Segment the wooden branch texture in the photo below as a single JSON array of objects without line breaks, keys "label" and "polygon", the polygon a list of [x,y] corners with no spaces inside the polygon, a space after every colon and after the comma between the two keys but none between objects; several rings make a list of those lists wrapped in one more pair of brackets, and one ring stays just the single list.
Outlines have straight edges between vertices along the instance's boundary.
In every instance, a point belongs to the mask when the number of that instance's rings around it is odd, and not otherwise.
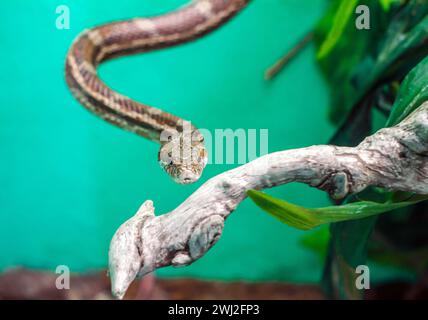
[{"label": "wooden branch texture", "polygon": [[117,298],[122,298],[131,282],[138,276],[142,276],[158,268],[171,265],[176,266],[188,265],[203,256],[220,238],[224,225],[224,221],[246,197],[246,192],[251,189],[259,190],[291,182],[301,182],[328,192],[334,198],[339,199],[351,194],[359,192],[369,186],[378,186],[392,190],[413,192],[420,194],[428,194],[428,102],[426,102],[402,122],[394,127],[383,129],[365,139],[361,144],[354,148],[323,145],[271,153],[239,167],[221,174],[210,179],[174,210],[164,215],[155,216],[152,201],[146,201],[134,216],[123,224],[112,238],[109,255],[109,267],[112,284],[112,292]]}]

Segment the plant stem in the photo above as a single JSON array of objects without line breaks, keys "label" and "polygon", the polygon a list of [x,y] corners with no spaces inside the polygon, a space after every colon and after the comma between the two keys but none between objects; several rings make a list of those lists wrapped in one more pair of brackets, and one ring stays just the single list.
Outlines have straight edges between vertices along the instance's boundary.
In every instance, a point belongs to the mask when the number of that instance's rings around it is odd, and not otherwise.
[{"label": "plant stem", "polygon": [[265,78],[266,80],[270,80],[274,78],[284,67],[287,64],[310,42],[313,40],[313,32],[310,32],[302,39],[289,51],[272,66],[265,72]]}]

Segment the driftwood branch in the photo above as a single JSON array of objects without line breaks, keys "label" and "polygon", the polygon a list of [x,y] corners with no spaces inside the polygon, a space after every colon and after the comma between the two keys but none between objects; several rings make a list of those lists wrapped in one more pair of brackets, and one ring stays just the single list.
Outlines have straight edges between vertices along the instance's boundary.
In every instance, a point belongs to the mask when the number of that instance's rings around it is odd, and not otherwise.
[{"label": "driftwood branch", "polygon": [[109,256],[109,265],[113,294],[121,299],[130,284],[137,276],[144,275],[158,268],[171,265],[176,266],[188,265],[203,256],[220,238],[224,225],[224,221],[246,196],[246,192],[251,189],[264,189],[291,182],[301,182],[328,192],[334,198],[339,199],[351,194],[359,192],[369,186],[378,186],[393,190],[407,191],[422,194],[428,194],[428,101],[397,126],[383,129],[365,139],[361,144],[354,148],[323,145],[271,153],[239,167],[214,177],[205,183],[178,207],[167,214],[155,216],[152,201],[146,201],[135,215],[118,229],[111,242]]}]

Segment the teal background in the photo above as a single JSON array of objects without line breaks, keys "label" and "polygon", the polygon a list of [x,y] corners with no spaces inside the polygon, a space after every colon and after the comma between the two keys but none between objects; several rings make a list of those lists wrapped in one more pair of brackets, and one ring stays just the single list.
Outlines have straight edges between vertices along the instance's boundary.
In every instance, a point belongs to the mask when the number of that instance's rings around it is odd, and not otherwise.
[{"label": "teal background", "polygon": [[[72,98],[64,82],[64,61],[67,50],[75,36],[85,28],[115,20],[167,12],[187,2],[182,0],[131,0],[123,1],[91,0],[16,0],[0,2],[1,73],[0,78],[0,271],[17,265],[53,271],[58,264],[68,265],[74,273],[106,267],[109,241],[117,227],[134,213],[145,199],[153,199],[157,214],[166,213],[177,206],[207,179],[233,167],[229,165],[211,165],[205,170],[202,180],[191,186],[177,185],[161,170],[157,162],[158,145],[109,124],[90,114]],[[254,0],[246,10],[223,28],[199,41],[184,46],[111,61],[100,68],[101,77],[113,88],[136,99],[165,109],[192,121],[197,126],[213,130],[217,128],[269,129],[269,152],[325,143],[335,130],[327,121],[327,90],[315,64],[313,46],[308,47],[271,83],[263,79],[264,70],[309,31],[325,9],[325,0]],[[318,257],[298,244],[303,232],[285,226],[259,210],[250,200],[245,200],[228,219],[222,239],[206,256],[189,267],[180,269],[168,268],[158,271],[159,276],[188,276],[214,279],[277,280],[314,282],[320,278],[322,264]],[[327,205],[328,201],[324,193],[300,184],[291,184],[268,191],[293,203],[312,207]],[[59,30],[55,28],[56,6],[67,4],[71,11],[71,30]]]}]

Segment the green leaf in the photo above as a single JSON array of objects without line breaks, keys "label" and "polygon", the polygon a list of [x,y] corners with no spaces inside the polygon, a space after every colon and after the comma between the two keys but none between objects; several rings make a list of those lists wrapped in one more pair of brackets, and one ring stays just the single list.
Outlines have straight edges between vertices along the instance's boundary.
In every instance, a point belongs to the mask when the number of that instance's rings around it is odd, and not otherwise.
[{"label": "green leaf", "polygon": [[350,203],[343,205],[320,208],[310,209],[295,205],[273,197],[262,192],[254,190],[250,190],[246,193],[259,207],[282,222],[296,228],[303,230],[308,230],[323,224],[343,221],[360,219],[376,215],[393,210],[405,207],[428,199],[428,195],[424,196],[416,195],[405,201],[397,202],[388,202],[382,203],[371,201],[362,201]]},{"label": "green leaf", "polygon": [[342,34],[344,30],[346,25],[349,20],[358,1],[359,0],[342,0],[340,4],[339,8],[334,16],[333,25],[331,29],[326,38],[322,44],[318,52],[317,57],[318,59],[322,59],[328,55],[338,41]]},{"label": "green leaf", "polygon": [[367,218],[351,221],[346,221],[335,223],[330,226],[331,240],[329,246],[328,254],[322,280],[322,286],[330,299],[359,299],[363,298],[363,290],[358,290],[355,285],[357,275],[356,270],[356,266],[366,264],[368,243],[370,236],[377,221],[378,216],[372,216]]},{"label": "green leaf", "polygon": [[301,238],[299,242],[303,247],[317,254],[321,259],[325,259],[327,253],[328,245],[330,238],[330,234],[329,229],[326,225],[322,227],[318,228],[311,232],[305,233]]},{"label": "green leaf", "polygon": [[[390,23],[384,38],[384,41],[377,56],[371,76],[373,83],[382,78],[388,77],[395,73],[403,73],[398,70],[404,66],[404,74],[407,74],[409,69],[420,61],[428,53],[425,43],[428,38],[428,5],[417,1],[411,1],[411,4],[407,5]],[[367,75],[361,75],[363,78]]]},{"label": "green leaf", "polygon": [[424,102],[428,100],[428,56],[417,65],[417,66],[412,69],[402,82],[395,102],[387,122],[387,126],[392,126],[397,124],[400,122],[416,109]]},{"label": "green leaf", "polygon": [[[371,243],[368,249],[368,257],[373,261],[382,265],[388,266],[392,266],[408,270],[410,272],[414,272],[419,274],[423,274],[426,270],[426,266],[428,263],[428,247],[422,246],[408,249],[407,247],[405,250],[394,247],[389,247],[386,245],[379,247],[378,243]],[[375,244],[378,246],[375,248]]]},{"label": "green leaf", "polygon": [[[331,88],[331,104],[329,114],[332,121],[336,123],[342,123],[354,106],[370,92],[383,85],[401,79],[428,54],[428,2],[419,0],[411,0],[404,5],[391,7],[389,11],[384,11],[379,1],[360,0],[358,4],[365,4],[370,6],[371,26],[370,32],[364,32],[357,30],[353,24],[348,23],[340,38],[327,56],[318,61],[322,72],[329,83]],[[319,24],[315,30],[315,41],[319,47],[323,44],[329,33],[328,27],[332,24],[333,17],[337,14],[337,7],[332,7],[335,11],[330,10]]]},{"label": "green leaf", "polygon": [[[357,143],[369,127],[360,127],[370,110],[362,107],[367,100],[370,108],[376,104],[382,89],[401,79],[428,54],[428,3],[424,0],[408,0],[400,6],[390,6],[394,1],[382,0],[378,1],[360,0],[359,4],[366,4],[370,6],[371,30],[367,32],[357,31],[354,25],[348,23],[340,38],[325,59],[318,60],[323,73],[330,85],[331,95],[330,117],[334,122],[343,124],[339,132],[335,137],[335,142],[348,145]],[[355,266],[366,263],[368,242],[378,216],[372,215],[366,218],[335,223],[331,224],[331,236],[322,285],[331,298],[348,299],[362,298],[362,291],[355,288]],[[393,107],[388,125],[394,125],[402,120],[425,100],[427,95],[423,79],[423,69],[419,68],[420,73],[416,72],[413,81],[404,82]],[[410,198],[409,194],[384,192],[370,188],[366,193],[348,197],[347,202],[359,201],[351,204],[367,203],[374,204],[375,209],[398,203],[404,206],[416,203],[418,199]],[[316,40],[319,45],[325,39],[334,16],[330,10],[315,30]],[[312,216],[320,213],[310,209],[304,209],[310,211]],[[362,197],[369,196],[369,201],[360,201]],[[293,212],[294,219],[299,215]],[[345,117],[349,120],[343,125]],[[350,114],[350,109],[356,112]],[[353,218],[359,215],[351,214]],[[282,211],[277,208],[277,213]]]},{"label": "green leaf", "polygon": [[[349,111],[366,91],[366,82],[367,78],[358,77],[359,73],[366,76],[370,74],[377,54],[378,47],[385,35],[389,22],[387,18],[388,14],[383,11],[378,1],[360,1],[359,4],[366,4],[370,6],[371,23],[374,27],[368,32],[358,30],[353,23],[347,23],[340,38],[327,56],[322,59],[317,61],[323,75],[330,86],[330,100],[329,117],[336,124],[341,123]],[[321,47],[325,42],[330,31],[335,17],[339,8],[340,2],[336,0],[319,23],[314,30],[315,42],[319,52]],[[352,81],[355,76],[358,80],[362,78],[365,82],[359,81]]]},{"label": "green leaf", "polygon": [[368,95],[367,97],[356,104],[349,114],[347,118],[344,122],[339,128],[330,140],[329,144],[340,146],[354,146],[358,145],[361,141],[371,133],[372,127],[372,115],[371,110],[373,102],[373,98],[372,95]]},{"label": "green leaf", "polygon": [[389,11],[391,6],[394,2],[397,2],[397,0],[379,0],[382,7],[384,11]]}]

